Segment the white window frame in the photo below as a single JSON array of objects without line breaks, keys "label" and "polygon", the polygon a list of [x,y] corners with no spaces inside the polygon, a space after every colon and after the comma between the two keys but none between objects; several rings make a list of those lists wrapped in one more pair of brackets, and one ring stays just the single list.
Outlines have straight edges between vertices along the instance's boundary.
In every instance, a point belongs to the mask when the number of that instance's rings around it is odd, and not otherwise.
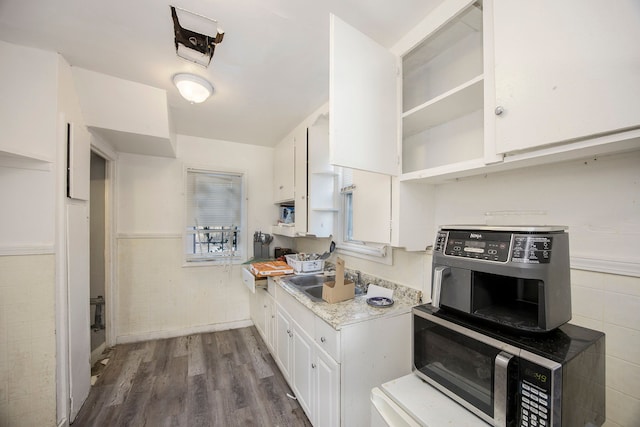
[{"label": "white window frame", "polygon": [[[247,247],[247,191],[246,174],[244,171],[230,170],[224,168],[214,167],[190,166],[185,166],[183,173],[184,202],[183,236],[183,244],[182,248],[184,260],[183,266],[188,267],[203,266],[241,264],[246,261]],[[193,256],[188,252],[187,247],[191,242],[192,237],[195,232],[188,229],[193,225],[188,222],[188,173],[196,173],[239,176],[241,179],[241,206],[240,223],[237,229],[238,234],[235,251],[226,251],[218,253],[213,253],[209,256]]]},{"label": "white window frame", "polygon": [[347,236],[347,198],[349,194],[353,197],[354,187],[350,181],[345,184],[345,168],[340,168],[340,183],[339,187],[340,207],[338,214],[337,229],[335,239],[337,252],[347,255],[371,261],[388,265],[393,265],[393,252],[391,245],[353,240],[349,240]]}]

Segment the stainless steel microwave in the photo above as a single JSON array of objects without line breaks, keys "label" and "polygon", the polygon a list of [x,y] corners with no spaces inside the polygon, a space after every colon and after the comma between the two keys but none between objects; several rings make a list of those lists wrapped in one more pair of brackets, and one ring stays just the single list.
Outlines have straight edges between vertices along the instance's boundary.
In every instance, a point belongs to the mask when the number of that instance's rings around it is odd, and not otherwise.
[{"label": "stainless steel microwave", "polygon": [[420,377],[492,425],[514,427],[548,427],[599,426],[605,422],[605,335],[601,332],[568,324],[546,333],[529,333],[506,330],[488,322],[469,322],[469,318],[425,304],[413,308],[412,335],[413,370]]}]

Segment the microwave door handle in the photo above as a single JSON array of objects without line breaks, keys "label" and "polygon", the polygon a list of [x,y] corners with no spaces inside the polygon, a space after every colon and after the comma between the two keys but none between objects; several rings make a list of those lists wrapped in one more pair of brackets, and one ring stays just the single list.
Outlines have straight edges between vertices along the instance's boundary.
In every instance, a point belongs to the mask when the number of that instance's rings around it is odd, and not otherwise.
[{"label": "microwave door handle", "polygon": [[443,266],[439,266],[434,268],[433,284],[432,295],[432,306],[436,308],[440,308],[440,301],[442,282],[443,275],[449,270],[449,267]]},{"label": "microwave door handle", "polygon": [[506,426],[506,409],[509,390],[508,389],[508,366],[514,355],[501,351],[496,357],[494,363],[495,368],[494,371],[494,425],[497,427],[501,427]]}]

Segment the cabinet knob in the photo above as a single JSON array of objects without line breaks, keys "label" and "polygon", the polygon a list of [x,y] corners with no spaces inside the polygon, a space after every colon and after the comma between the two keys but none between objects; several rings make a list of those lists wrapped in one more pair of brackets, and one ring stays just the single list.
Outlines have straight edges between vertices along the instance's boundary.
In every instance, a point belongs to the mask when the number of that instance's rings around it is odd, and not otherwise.
[{"label": "cabinet knob", "polygon": [[263,308],[267,308],[267,305],[264,305]]},{"label": "cabinet knob", "polygon": [[291,330],[289,329],[286,330],[287,334],[291,334]]},{"label": "cabinet knob", "polygon": [[315,369],[316,368],[316,364],[312,363],[311,365],[312,369]]},{"label": "cabinet knob", "polygon": [[503,114],[504,110],[505,109],[501,106],[497,106],[495,109],[495,115],[499,115]]},{"label": "cabinet knob", "polygon": [[279,188],[281,190],[285,187],[282,185],[280,185]]},{"label": "cabinet knob", "polygon": [[326,342],[326,341],[325,337],[321,337],[320,340],[322,343]]},{"label": "cabinet knob", "polygon": [[275,315],[272,315],[271,318],[275,318]]},{"label": "cabinet knob", "polygon": [[289,333],[289,337],[292,338],[293,336],[293,334],[291,333]]}]

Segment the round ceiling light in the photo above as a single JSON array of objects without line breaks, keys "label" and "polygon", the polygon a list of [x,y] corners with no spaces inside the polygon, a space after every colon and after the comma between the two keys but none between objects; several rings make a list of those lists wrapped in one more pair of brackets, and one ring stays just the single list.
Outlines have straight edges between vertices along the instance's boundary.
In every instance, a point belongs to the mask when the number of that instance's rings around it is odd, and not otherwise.
[{"label": "round ceiling light", "polygon": [[213,87],[208,81],[203,78],[196,75],[184,73],[174,75],[173,82],[179,91],[182,97],[192,103],[200,103],[205,101],[213,92]]}]

